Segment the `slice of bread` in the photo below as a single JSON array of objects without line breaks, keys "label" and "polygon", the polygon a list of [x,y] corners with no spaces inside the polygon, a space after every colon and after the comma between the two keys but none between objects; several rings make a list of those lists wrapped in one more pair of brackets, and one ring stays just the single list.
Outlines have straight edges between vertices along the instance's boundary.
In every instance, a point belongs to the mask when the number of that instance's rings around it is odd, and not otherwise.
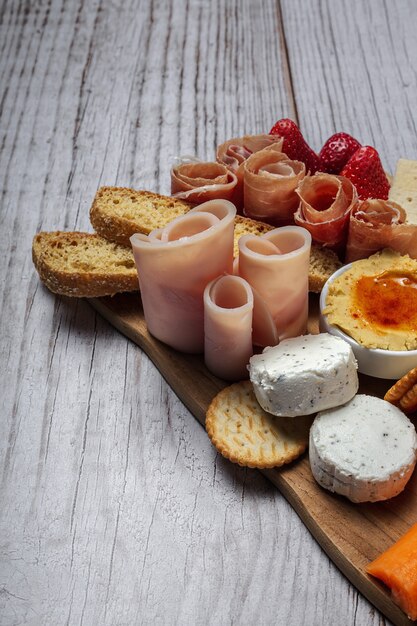
[{"label": "slice of bread", "polygon": [[[150,192],[116,187],[102,187],[98,191],[94,199],[90,212],[90,220],[97,233],[111,241],[130,246],[130,237],[137,232],[148,234],[154,229],[163,227],[175,218],[188,212],[193,205],[169,196],[165,196]],[[309,290],[313,292],[319,293],[330,275],[339,268],[341,264],[336,254],[330,250],[313,245],[311,253],[310,262]],[[237,215],[235,222],[234,256],[238,255],[238,240],[242,235],[249,234],[260,235],[272,229],[270,225]]]},{"label": "slice of bread", "polygon": [[131,249],[108,241],[98,235],[78,232],[40,232],[33,238],[32,253],[33,261],[42,281],[52,292],[66,296],[87,297],[97,297],[111,295],[120,292],[134,291],[139,289],[137,273]]},{"label": "slice of bread", "polygon": [[315,293],[320,293],[327,279],[338,269],[342,266],[342,264],[335,252],[326,248],[313,244],[311,248],[309,271],[309,291]]},{"label": "slice of bread", "polygon": [[120,187],[101,187],[97,192],[90,210],[90,220],[94,229],[99,235],[117,243],[130,247],[130,237],[137,232],[148,234],[153,230],[164,226],[175,218],[189,211],[193,205],[178,199],[146,191]]}]

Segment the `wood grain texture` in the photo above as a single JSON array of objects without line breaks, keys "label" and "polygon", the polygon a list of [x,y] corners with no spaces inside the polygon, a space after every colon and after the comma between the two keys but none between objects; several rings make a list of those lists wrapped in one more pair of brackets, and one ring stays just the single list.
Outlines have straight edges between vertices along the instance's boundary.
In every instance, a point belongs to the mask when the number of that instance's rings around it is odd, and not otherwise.
[{"label": "wood grain texture", "polygon": [[[278,469],[261,470],[282,492],[328,555],[365,596],[398,626],[405,626],[413,624],[392,600],[388,591],[365,573],[365,566],[401,537],[412,525],[417,523],[417,474],[412,478],[404,492],[393,500],[379,503],[352,504],[347,499],[330,494],[319,487],[312,475],[308,459],[305,454],[302,459]],[[191,356],[179,353],[153,338],[148,332],[139,297],[131,294],[122,294],[112,298],[90,299],[90,304],[121,332],[127,336],[147,353],[171,387],[204,427],[207,409],[217,393],[228,384],[208,372],[201,356]],[[361,375],[359,393],[383,397],[393,382]],[[311,294],[308,332],[318,333],[318,298]]]},{"label": "wood grain texture", "polygon": [[[252,0],[153,0],[7,0],[0,5],[0,251],[2,418],[0,425],[0,621],[2,625],[111,624],[279,624],[291,626],[332,623],[377,625],[386,621],[339,573],[277,490],[258,473],[233,466],[217,456],[203,431],[146,356],[93,312],[86,302],[54,297],[39,284],[30,259],[31,238],[38,229],[89,229],[88,208],[97,188],[103,184],[126,185],[163,192],[169,191],[169,166],[175,154],[213,155],[216,143],[231,136],[267,130],[278,117],[298,115],[316,143],[340,123],[353,131],[362,112],[361,131],[369,125],[389,167],[400,152],[414,121],[415,75],[412,63],[415,47],[410,19],[415,9],[412,0],[388,8],[389,21],[374,3],[349,2],[298,3]],[[338,97],[313,99],[324,83],[318,50],[329,44],[329,23],[338,31],[330,77]],[[348,100],[344,94],[352,83],[334,69],[335,53],[353,47],[352,39],[364,49],[344,62],[349,76],[360,75],[355,87],[367,97]],[[375,61],[366,74],[362,59],[369,50],[387,62],[383,67]],[[347,12],[351,31],[344,31],[342,12]],[[386,100],[388,93],[395,102],[395,116]],[[369,44],[372,22],[378,25]],[[378,80],[387,87],[377,92]]]},{"label": "wood grain texture", "polygon": [[[101,319],[85,302],[55,298],[40,285],[29,258],[32,236],[38,229],[88,229],[88,208],[99,184],[124,184],[168,192],[171,157],[186,152],[212,155],[217,141],[249,129],[258,130],[279,110],[288,115],[292,109],[283,84],[275,2],[112,2],[45,0],[22,2],[11,0],[1,8],[0,188],[2,193],[1,228],[1,350],[3,417],[0,424],[1,487],[0,492],[0,622],[4,625],[155,624],[302,623],[316,599],[314,589],[297,599],[298,568],[307,542],[312,572],[327,571],[327,584],[321,590],[334,598],[345,585],[281,495],[259,474],[232,467],[218,457],[205,434],[144,354]],[[334,610],[324,601],[314,611],[319,623]],[[353,615],[355,608],[346,590],[343,602],[346,614]]]},{"label": "wood grain texture", "polygon": [[400,157],[415,158],[417,153],[416,82],[416,53],[415,24],[417,20],[417,5],[413,2],[392,3],[385,0],[363,3],[358,0],[316,0],[310,3],[299,0],[281,0],[285,38],[287,42],[289,63],[296,100],[299,122],[314,149],[318,150],[330,135],[341,130],[353,134],[363,144],[374,145],[378,150],[387,171],[394,172],[396,162]]}]

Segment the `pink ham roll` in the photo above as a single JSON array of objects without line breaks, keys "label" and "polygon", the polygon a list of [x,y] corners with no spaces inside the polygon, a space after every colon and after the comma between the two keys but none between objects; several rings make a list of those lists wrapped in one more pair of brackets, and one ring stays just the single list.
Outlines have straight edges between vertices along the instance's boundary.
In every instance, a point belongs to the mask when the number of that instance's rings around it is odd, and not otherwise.
[{"label": "pink ham roll", "polygon": [[183,160],[174,165],[171,171],[171,194],[175,197],[182,199],[195,204],[215,199],[222,199],[233,200],[234,193],[237,183],[237,176],[223,164],[215,162],[205,162],[194,159],[192,160]]},{"label": "pink ham roll", "polygon": [[304,179],[306,171],[304,163],[290,159],[280,149],[281,144],[273,144],[273,145],[253,154],[244,162],[244,215],[250,218],[263,221],[276,226],[281,226],[294,223],[293,215],[299,204],[299,199],[296,193],[297,186]]},{"label": "pink ham roll", "polygon": [[248,377],[247,365],[253,353],[252,342],[253,296],[250,285],[244,280],[237,276],[226,275],[215,279],[207,285],[204,294],[204,300],[205,362],[208,369],[217,376],[229,381],[235,381],[244,379]]},{"label": "pink ham roll", "polygon": [[217,161],[224,164],[236,174],[245,160],[254,153],[274,144],[278,144],[280,151],[282,147],[283,139],[278,137],[264,134],[258,135],[247,135],[243,137],[230,139],[219,145],[216,152]]},{"label": "pink ham roll", "polygon": [[255,235],[245,235],[239,239],[239,250],[238,271],[240,276],[247,280],[267,306],[275,323],[280,340],[301,335],[306,332],[308,312],[308,279],[311,236],[306,229],[295,226],[287,226],[272,230],[259,237]]},{"label": "pink ham roll", "polygon": [[217,149],[216,156],[217,161],[223,164],[232,172],[237,175],[237,183],[232,200],[236,206],[239,213],[243,212],[243,193],[244,163],[251,155],[273,144],[277,144],[278,150],[282,149],[283,139],[279,137],[263,134],[257,135],[247,135],[243,137],[230,139],[219,145]]},{"label": "pink ham roll", "polygon": [[350,215],[351,211],[357,200],[357,192],[350,180],[342,176],[338,176],[322,173],[316,173],[315,175],[304,178],[296,190],[301,202],[294,216],[296,224],[309,230],[314,242],[334,250],[339,253],[343,253],[346,244]]},{"label": "pink ham roll", "polygon": [[214,200],[199,205],[186,214],[175,219],[164,228],[155,230],[148,235],[136,234],[131,237],[131,241],[138,274],[146,323],[150,333],[160,340],[174,348],[187,353],[201,353],[204,348],[204,322],[203,295],[206,284],[223,273],[231,273],[233,262],[233,241],[235,209],[233,204],[225,200]]},{"label": "pink ham roll", "polygon": [[349,230],[346,253],[346,263],[365,258],[387,246],[403,255],[407,254],[412,258],[417,259],[417,225],[405,223],[406,213],[404,209],[395,202],[377,199],[358,201],[353,208],[350,217]]}]

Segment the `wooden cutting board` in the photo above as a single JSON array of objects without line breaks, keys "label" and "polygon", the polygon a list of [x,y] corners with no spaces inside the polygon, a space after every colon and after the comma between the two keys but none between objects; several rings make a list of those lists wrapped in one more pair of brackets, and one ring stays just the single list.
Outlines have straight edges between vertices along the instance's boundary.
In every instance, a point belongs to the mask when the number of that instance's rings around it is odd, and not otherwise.
[{"label": "wooden cutting board", "polygon": [[[396,625],[401,626],[413,624],[391,599],[388,591],[364,572],[365,565],[384,551],[417,521],[417,471],[403,493],[392,500],[384,503],[354,505],[344,498],[331,494],[318,486],[311,474],[307,454],[303,457],[282,469],[262,470],[263,474],[278,487],[330,558],[355,586],[383,613]],[[147,333],[139,293],[118,295],[112,298],[89,299],[90,304],[106,319],[120,331],[143,349],[181,400],[201,424],[205,424],[205,413],[212,399],[227,384],[208,372],[201,356],[185,355],[167,347]],[[393,382],[365,376],[360,376],[360,392],[382,397]],[[318,298],[313,296],[310,303],[309,332],[318,332]]]}]

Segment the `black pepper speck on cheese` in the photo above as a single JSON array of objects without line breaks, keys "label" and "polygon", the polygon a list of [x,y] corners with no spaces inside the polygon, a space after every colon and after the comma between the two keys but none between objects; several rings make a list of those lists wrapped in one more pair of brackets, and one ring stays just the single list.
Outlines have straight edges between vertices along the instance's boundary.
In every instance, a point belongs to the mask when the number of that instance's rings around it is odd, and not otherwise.
[{"label": "black pepper speck on cheese", "polygon": [[[403,490],[415,466],[417,451],[417,436],[413,425],[398,408],[381,399],[364,395],[357,395],[351,401],[340,407],[319,413],[314,422],[310,432],[310,463],[314,477],[324,487],[332,491],[346,496],[355,502],[376,501],[393,497]],[[334,445],[334,431],[338,433],[337,445]]]},{"label": "black pepper speck on cheese", "polygon": [[258,401],[264,410],[275,415],[292,417],[311,414],[324,409],[340,405],[351,399],[358,390],[357,364],[350,346],[341,339],[326,333],[316,335],[308,335],[282,341],[278,346],[266,348],[262,354],[253,356],[250,360],[249,369],[250,378]]}]

